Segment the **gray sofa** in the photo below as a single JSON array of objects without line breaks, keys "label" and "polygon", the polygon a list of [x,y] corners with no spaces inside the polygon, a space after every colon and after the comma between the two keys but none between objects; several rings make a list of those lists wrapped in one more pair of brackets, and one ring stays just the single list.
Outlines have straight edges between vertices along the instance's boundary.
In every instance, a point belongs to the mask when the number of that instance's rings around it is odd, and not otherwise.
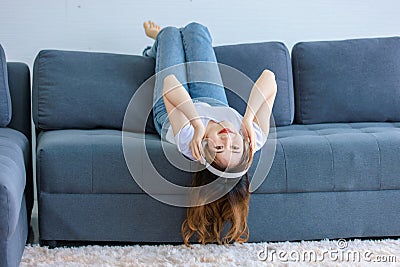
[{"label": "gray sofa", "polygon": [[0,266],[19,266],[26,242],[33,242],[33,232],[30,224],[33,205],[33,188],[32,165],[31,142],[31,108],[30,85],[30,74],[28,66],[24,63],[10,62],[7,63],[4,52],[0,45]]},{"label": "gray sofa", "polygon": [[[271,167],[263,182],[251,195],[248,223],[250,231],[249,242],[395,236],[399,236],[400,196],[400,37],[345,40],[297,43],[290,53],[282,42],[249,43],[214,47],[218,61],[242,72],[254,82],[264,69],[271,69],[275,74],[278,86],[278,92],[273,110],[275,134],[270,136],[277,142]],[[130,133],[131,151],[137,151],[136,174],[134,181],[124,158],[122,142],[124,115],[132,96],[140,86],[154,74],[154,60],[143,56],[71,51],[43,50],[36,57],[33,73],[33,117],[37,133],[37,176],[40,238],[41,244],[55,246],[61,242],[90,241],[164,243],[182,242],[180,228],[186,214],[185,208],[165,204],[148,195],[136,181],[146,182],[152,173],[148,168],[144,168],[141,159],[147,157],[139,147],[144,142],[149,157],[156,170],[169,181],[184,186],[190,186],[192,173],[180,170],[168,162],[162,149],[175,154],[177,149],[171,144],[163,144],[154,129],[151,112],[148,117],[145,111],[151,107],[152,90],[143,91],[141,102],[129,118],[136,130]],[[246,104],[234,93],[227,89],[228,102],[243,114]],[[246,82],[236,81],[236,85],[246,97],[251,89]],[[261,164],[259,150],[256,154],[250,174]],[[174,193],[161,190],[160,195]],[[223,77],[224,84],[228,77]]]}]

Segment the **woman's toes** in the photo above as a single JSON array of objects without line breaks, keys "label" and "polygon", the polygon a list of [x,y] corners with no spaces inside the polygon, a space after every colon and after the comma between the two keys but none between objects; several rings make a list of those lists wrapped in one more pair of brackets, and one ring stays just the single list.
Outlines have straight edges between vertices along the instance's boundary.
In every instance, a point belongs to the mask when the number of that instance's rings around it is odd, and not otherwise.
[{"label": "woman's toes", "polygon": [[161,29],[161,27],[152,21],[150,20],[148,21],[143,23],[144,28],[147,36],[153,39],[155,39],[158,33]]}]

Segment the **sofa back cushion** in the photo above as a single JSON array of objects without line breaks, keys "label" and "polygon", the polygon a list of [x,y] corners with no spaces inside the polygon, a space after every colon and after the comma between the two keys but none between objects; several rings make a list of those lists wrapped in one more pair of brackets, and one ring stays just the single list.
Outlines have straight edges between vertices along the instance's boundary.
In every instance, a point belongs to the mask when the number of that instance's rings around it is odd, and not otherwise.
[{"label": "sofa back cushion", "polygon": [[8,80],[8,76],[6,59],[4,51],[1,45],[0,46],[0,127],[5,127],[10,123],[12,114],[11,100],[10,96]]},{"label": "sofa back cushion", "polygon": [[[127,55],[87,52],[50,50],[42,50],[35,59],[33,75],[33,119],[38,129],[91,129],[98,128],[121,129],[126,109],[133,95],[142,84],[154,74],[155,64],[154,59],[135,55]],[[251,80],[255,81],[265,67],[275,72],[278,82],[278,93],[273,111],[276,124],[285,125],[292,123],[294,110],[292,106],[294,101],[289,52],[282,43],[264,43],[262,44],[246,44],[231,46],[223,46],[215,48],[217,59],[245,73]],[[147,132],[156,133],[153,122],[152,111],[148,117],[144,110],[151,108],[153,90],[147,90],[140,94],[141,100],[134,114],[129,113],[129,119],[135,123],[130,123],[131,130],[142,133],[144,124]],[[226,90],[229,103],[243,114],[245,109],[245,103],[239,101],[235,95]],[[240,88],[248,96],[252,87],[244,81],[247,87]],[[228,78],[223,76],[223,81]]]},{"label": "sofa back cushion", "polygon": [[[33,119],[38,129],[92,129],[96,128],[121,129],[125,111],[133,94],[145,80],[154,74],[154,59],[145,57],[115,54],[70,51],[42,50],[35,59],[33,78]],[[151,91],[148,96],[151,97]]]},{"label": "sofa back cushion", "polygon": [[[231,45],[219,46],[214,48],[218,62],[224,64],[228,65],[234,68],[250,78],[252,82],[255,82],[264,69],[270,69],[275,75],[278,89],[273,108],[273,115],[276,126],[291,125],[294,119],[294,99],[293,86],[292,69],[289,51],[283,43],[279,42],[264,42],[262,43],[254,43]],[[224,72],[221,70],[223,81],[225,86],[230,85],[235,89],[241,90],[247,101],[251,89],[245,79],[240,75],[238,80],[231,77],[224,77]],[[234,93],[230,90],[226,90],[229,105],[235,107],[243,115],[247,104]]]},{"label": "sofa back cushion", "polygon": [[292,51],[292,57],[295,97],[295,122],[306,124],[332,122],[353,122],[374,121],[378,122],[391,121],[400,121],[400,37],[387,37],[385,38],[370,38],[330,41],[302,42],[295,44]]}]

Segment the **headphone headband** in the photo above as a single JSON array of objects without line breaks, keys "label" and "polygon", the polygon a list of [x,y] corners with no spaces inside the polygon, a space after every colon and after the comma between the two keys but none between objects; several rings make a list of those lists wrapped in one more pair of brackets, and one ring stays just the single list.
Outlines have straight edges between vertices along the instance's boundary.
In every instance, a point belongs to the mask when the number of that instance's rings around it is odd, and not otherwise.
[{"label": "headphone headband", "polygon": [[203,160],[207,163],[205,164],[207,169],[216,175],[217,175],[220,177],[232,179],[233,178],[239,178],[243,176],[249,170],[247,169],[246,169],[243,171],[235,173],[224,172],[217,169],[212,166],[203,158]]}]

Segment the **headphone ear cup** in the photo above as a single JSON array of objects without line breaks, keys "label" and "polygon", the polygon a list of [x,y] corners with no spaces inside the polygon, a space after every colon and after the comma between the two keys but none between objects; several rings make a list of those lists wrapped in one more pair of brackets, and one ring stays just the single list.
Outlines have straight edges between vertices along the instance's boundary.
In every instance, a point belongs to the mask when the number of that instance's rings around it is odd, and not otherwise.
[{"label": "headphone ear cup", "polygon": [[[200,150],[201,157],[203,158],[204,162],[203,164],[206,165],[208,164],[209,165],[214,161],[216,154],[211,152],[210,151],[208,146],[209,144],[209,140],[210,139],[206,138],[201,142],[202,150],[201,152]],[[205,154],[208,154],[208,157],[210,161],[207,161],[207,158]]]},{"label": "headphone ear cup", "polygon": [[243,139],[244,151],[248,151],[249,147],[250,146],[249,141],[244,138]]},{"label": "headphone ear cup", "polygon": [[208,164],[207,163],[206,158],[204,153],[204,149],[207,145],[208,144],[207,139],[203,139],[201,142],[201,144],[200,155],[203,161],[204,162],[200,162],[204,165]]}]

